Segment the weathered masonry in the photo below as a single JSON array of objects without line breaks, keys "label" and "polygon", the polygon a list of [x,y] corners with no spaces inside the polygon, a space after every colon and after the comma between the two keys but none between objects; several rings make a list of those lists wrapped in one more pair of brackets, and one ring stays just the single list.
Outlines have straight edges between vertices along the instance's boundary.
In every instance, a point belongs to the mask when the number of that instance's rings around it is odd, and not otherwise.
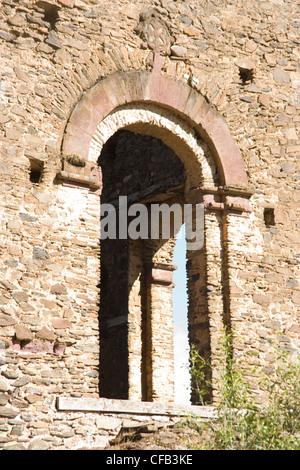
[{"label": "weathered masonry", "polygon": [[[299,154],[300,73],[299,68],[299,12],[294,2],[288,0],[250,1],[181,2],[173,0],[108,2],[103,6],[89,0],[1,1],[0,18],[1,69],[0,86],[0,214],[0,444],[3,449],[54,449],[103,448],[124,423],[154,419],[169,422],[192,409],[174,406],[174,362],[172,305],[174,232],[168,238],[100,240],[100,204],[112,203],[119,212],[118,197],[126,196],[129,204],[142,204],[149,208],[158,203],[200,206],[204,209],[203,246],[187,252],[189,340],[212,365],[212,387],[209,400],[217,398],[219,373],[224,364],[218,345],[225,325],[233,332],[233,351],[241,363],[272,369],[272,346],[276,343],[290,352],[299,351]],[[209,408],[194,407],[194,412],[209,417]],[[261,394],[252,376],[254,392]]]}]

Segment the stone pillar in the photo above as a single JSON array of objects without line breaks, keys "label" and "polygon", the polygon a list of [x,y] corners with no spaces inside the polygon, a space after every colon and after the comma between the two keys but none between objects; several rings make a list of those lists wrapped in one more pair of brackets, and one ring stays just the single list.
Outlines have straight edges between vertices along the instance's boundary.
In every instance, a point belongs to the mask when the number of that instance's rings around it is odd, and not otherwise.
[{"label": "stone pillar", "polygon": [[[240,214],[249,212],[250,208],[248,199],[237,195],[227,195],[225,191],[220,188],[210,192],[209,189],[200,188],[190,193],[189,203],[204,205],[204,245],[199,251],[187,251],[187,265],[189,308],[188,312],[189,322],[189,332],[190,344],[194,345],[204,359],[210,361],[211,371],[207,378],[211,380],[212,385],[210,394],[207,395],[206,399],[216,401],[218,394],[220,373],[222,368],[226,366],[224,354],[221,347],[221,342],[225,326],[231,329],[233,310],[232,299],[234,295],[232,279],[233,273],[229,271],[228,250],[228,213]],[[192,401],[198,400],[196,394],[192,392]]]},{"label": "stone pillar", "polygon": [[129,239],[128,244],[129,257],[128,266],[128,361],[129,375],[128,380],[129,384],[128,397],[129,400],[142,401],[142,353],[143,349],[142,328],[142,319],[145,306],[145,279],[143,265],[144,265],[143,254],[143,244],[142,240],[133,240]]},{"label": "stone pillar", "polygon": [[226,323],[225,315],[224,264],[224,258],[222,232],[223,228],[222,213],[216,209],[206,209],[205,214],[206,257],[207,261],[207,301],[210,335],[211,357],[211,365],[212,373],[211,377],[212,383],[212,395],[211,397],[214,402],[217,399],[219,388],[220,369],[224,366],[224,359],[220,346],[220,342],[222,338],[222,332]]},{"label": "stone pillar", "polygon": [[268,342],[262,332],[262,325],[268,324],[274,317],[274,311],[272,311],[272,296],[264,281],[265,275],[265,269],[257,266],[264,254],[264,249],[262,235],[255,226],[247,213],[239,214],[229,211],[226,215],[227,268],[229,289],[228,307],[230,311],[230,319],[233,336],[233,349],[235,358],[245,369],[246,373],[257,364],[257,358],[260,357],[260,364],[264,363],[264,356],[268,356],[269,351]]},{"label": "stone pillar", "polygon": [[147,303],[146,322],[146,335],[145,363],[146,387],[145,385],[146,392],[144,397],[147,401],[174,402],[174,363],[173,330],[172,295],[173,279],[173,270],[176,269],[173,265],[167,264],[157,264],[153,263],[146,266]]},{"label": "stone pillar", "polygon": [[[194,346],[204,360],[210,359],[210,353],[211,347],[210,342],[209,319],[208,315],[207,294],[207,264],[205,246],[202,249],[194,252],[187,252],[187,272],[188,308],[188,319],[189,341],[190,347]],[[196,403],[198,399],[197,395],[193,391],[191,397],[192,403]],[[192,379],[192,388],[194,388],[194,383]]]},{"label": "stone pillar", "polygon": [[[212,366],[212,374],[207,370],[207,379],[212,381],[212,390],[204,396],[205,400],[211,400],[215,394],[217,389],[218,373],[218,347],[220,335],[223,325],[223,304],[222,281],[222,253],[221,246],[222,218],[217,206],[213,206],[211,197],[209,195],[210,205],[207,202],[208,198],[204,196],[198,202],[204,205],[204,244],[201,249],[187,252],[187,266],[189,309],[188,309],[190,345],[194,345],[203,359],[210,362]],[[197,393],[192,392],[192,402],[198,401]]]}]

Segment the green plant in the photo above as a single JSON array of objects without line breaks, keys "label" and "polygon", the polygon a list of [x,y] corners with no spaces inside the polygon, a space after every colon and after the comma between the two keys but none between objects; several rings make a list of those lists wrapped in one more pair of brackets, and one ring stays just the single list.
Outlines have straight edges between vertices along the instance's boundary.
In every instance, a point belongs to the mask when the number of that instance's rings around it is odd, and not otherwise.
[{"label": "green plant", "polygon": [[199,352],[193,344],[190,350],[190,372],[192,380],[192,387],[193,391],[196,396],[196,403],[202,405],[206,403],[210,395],[211,383],[210,379],[208,377],[208,372],[210,368],[209,362],[202,357]]},{"label": "green plant", "polygon": [[[209,438],[202,447],[213,449],[240,450],[300,450],[300,364],[299,357],[293,357],[279,349],[275,350],[274,368],[271,374],[261,373],[259,387],[264,393],[266,401],[263,405],[258,403],[245,378],[246,374],[242,372],[232,354],[232,335],[225,330],[222,344],[226,365],[221,373],[219,391],[219,401],[216,406],[217,410],[217,417],[209,423],[198,423],[199,434],[209,434]],[[203,370],[207,371],[207,363],[198,360],[197,350],[192,349],[191,353],[193,357],[191,372],[193,379],[191,383],[195,384],[200,377],[197,392],[200,398],[206,392],[208,384],[204,386],[204,392],[199,391],[206,381]],[[201,370],[196,370],[199,363]]]}]

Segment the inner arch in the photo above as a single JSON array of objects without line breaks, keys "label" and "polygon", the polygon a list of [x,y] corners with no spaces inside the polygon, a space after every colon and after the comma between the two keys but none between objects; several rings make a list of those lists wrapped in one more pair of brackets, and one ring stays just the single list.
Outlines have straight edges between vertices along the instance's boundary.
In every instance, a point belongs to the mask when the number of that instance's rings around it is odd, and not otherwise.
[{"label": "inner arch", "polygon": [[187,172],[187,190],[192,187],[205,186],[218,186],[219,180],[216,166],[214,161],[206,144],[187,123],[165,110],[152,105],[138,104],[133,105],[131,104],[115,110],[98,125],[96,130],[90,143],[89,158],[92,162],[96,162],[106,141],[120,129],[126,129],[136,133],[153,136],[161,140],[177,154],[184,164]]}]

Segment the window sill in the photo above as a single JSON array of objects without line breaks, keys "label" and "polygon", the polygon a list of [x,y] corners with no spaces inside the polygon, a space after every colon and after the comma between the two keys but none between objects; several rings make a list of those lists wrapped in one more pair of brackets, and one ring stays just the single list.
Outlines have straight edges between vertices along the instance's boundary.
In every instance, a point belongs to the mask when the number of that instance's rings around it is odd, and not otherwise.
[{"label": "window sill", "polygon": [[58,397],[57,396],[56,405],[58,411],[90,412],[107,413],[115,413],[119,414],[124,413],[128,414],[174,416],[193,416],[201,418],[211,418],[215,417],[215,408],[211,406],[183,405],[152,402],[141,402],[126,400],[122,400],[102,398],[86,398]]}]

